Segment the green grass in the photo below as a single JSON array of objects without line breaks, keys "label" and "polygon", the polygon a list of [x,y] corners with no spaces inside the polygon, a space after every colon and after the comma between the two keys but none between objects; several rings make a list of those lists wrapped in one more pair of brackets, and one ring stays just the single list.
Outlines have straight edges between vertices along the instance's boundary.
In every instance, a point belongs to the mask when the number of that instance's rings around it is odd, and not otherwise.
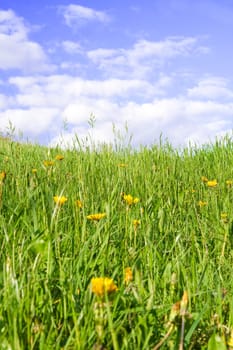
[{"label": "green grass", "polygon": [[[94,149],[79,146],[72,150],[50,149],[38,145],[22,144],[0,138],[0,171],[2,178],[0,185],[0,245],[0,348],[9,350],[28,349],[65,349],[84,349],[145,350],[157,348],[164,349],[228,349],[223,340],[229,341],[233,323],[233,281],[232,277],[233,255],[233,186],[227,185],[226,180],[233,180],[233,144],[230,138],[201,148],[176,150],[166,143],[148,148],[142,147],[137,151],[127,147],[112,148],[105,146]],[[92,293],[90,285],[92,277],[108,277],[114,280],[119,290],[101,299]],[[122,192],[140,198],[140,202],[129,207],[122,198]],[[123,280],[125,267],[132,267],[133,279],[126,285]],[[87,214],[106,213],[106,217],[97,222],[87,220]],[[62,205],[56,205],[52,197],[57,195],[64,195],[68,200]],[[217,179],[218,185],[210,189],[201,177],[205,176],[210,180]],[[183,292],[188,292],[188,305],[184,304]],[[53,165],[45,167],[44,160],[54,161]],[[135,229],[132,220],[140,220],[140,225]],[[55,160],[57,154],[63,154],[64,160]],[[83,205],[80,209],[75,200],[80,200]],[[97,326],[101,327],[102,335],[98,336]],[[217,348],[217,335],[222,337]],[[207,202],[201,208],[198,201]],[[223,213],[227,214],[227,218],[220,218]],[[176,313],[172,319],[171,310]]]}]

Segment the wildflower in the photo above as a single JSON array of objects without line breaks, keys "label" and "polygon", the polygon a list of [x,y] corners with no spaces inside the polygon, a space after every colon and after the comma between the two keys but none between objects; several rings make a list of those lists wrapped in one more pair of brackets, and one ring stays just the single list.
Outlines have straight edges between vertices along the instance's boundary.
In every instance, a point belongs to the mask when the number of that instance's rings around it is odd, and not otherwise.
[{"label": "wildflower", "polygon": [[49,167],[54,165],[54,161],[45,160],[44,162],[43,162],[45,167]]},{"label": "wildflower", "polygon": [[124,168],[127,167],[127,164],[125,163],[120,163],[119,162],[118,167]]},{"label": "wildflower", "polygon": [[63,205],[68,199],[64,196],[54,196],[53,198],[55,203],[59,205]]},{"label": "wildflower", "polygon": [[59,154],[57,155],[56,155],[55,159],[60,161],[64,159],[64,156],[60,154]]},{"label": "wildflower", "polygon": [[230,336],[228,340],[227,345],[231,348],[233,348],[233,328],[231,328],[231,331]]},{"label": "wildflower", "polygon": [[98,213],[94,214],[91,214],[87,216],[87,219],[94,221],[98,221],[106,216],[106,213]]},{"label": "wildflower", "polygon": [[80,208],[84,207],[83,206],[82,202],[80,201],[82,200],[76,200],[75,202],[77,207]]},{"label": "wildflower", "polygon": [[0,174],[0,182],[4,180],[6,177],[6,172],[4,171],[3,170]]},{"label": "wildflower", "polygon": [[125,284],[127,284],[131,281],[133,280],[133,276],[132,269],[130,267],[126,267],[128,268],[125,268],[124,273],[124,280]]},{"label": "wildflower", "polygon": [[226,214],[228,213],[221,213],[221,219],[226,219],[228,215]]},{"label": "wildflower", "polygon": [[230,187],[233,185],[233,180],[226,180],[226,184],[229,188]]},{"label": "wildflower", "polygon": [[201,178],[202,182],[206,182],[204,183],[208,182],[208,178],[206,176],[202,176]]},{"label": "wildflower", "polygon": [[206,182],[208,187],[212,187],[211,188],[218,186],[216,185],[218,184],[216,179],[212,180],[210,180]]},{"label": "wildflower", "polygon": [[105,277],[95,277],[97,278],[92,278],[91,283],[91,289],[94,294],[100,297],[102,297],[106,294],[110,294],[113,292],[117,291],[118,289],[114,282],[111,278]]},{"label": "wildflower", "polygon": [[226,213],[221,213],[220,215],[222,222],[226,224],[227,222],[228,224],[228,214]]},{"label": "wildflower", "polygon": [[32,171],[33,174],[36,174],[37,173],[37,169],[35,168],[33,168]]},{"label": "wildflower", "polygon": [[123,199],[129,206],[133,204],[137,204],[139,202],[139,198],[135,197],[134,199],[130,194],[127,195],[123,193]]},{"label": "wildflower", "polygon": [[141,220],[134,219],[133,221],[133,225],[135,229],[139,226],[141,222],[139,221]]},{"label": "wildflower", "polygon": [[205,201],[200,200],[198,203],[198,204],[200,208],[206,206],[207,204],[207,202]]}]

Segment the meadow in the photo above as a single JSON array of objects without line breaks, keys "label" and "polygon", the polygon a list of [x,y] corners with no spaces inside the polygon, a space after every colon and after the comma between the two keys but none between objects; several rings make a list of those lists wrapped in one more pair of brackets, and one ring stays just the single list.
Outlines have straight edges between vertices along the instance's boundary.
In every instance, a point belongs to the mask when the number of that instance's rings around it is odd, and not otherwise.
[{"label": "meadow", "polygon": [[104,146],[93,148],[79,144],[73,149],[65,150],[15,142],[10,139],[0,139],[0,263],[0,350],[38,349],[42,350],[107,349],[122,350],[193,349],[212,350],[233,349],[233,280],[232,276],[233,256],[233,143],[230,137],[199,148],[193,147],[178,151],[165,142],[135,150],[129,146],[119,147]]}]

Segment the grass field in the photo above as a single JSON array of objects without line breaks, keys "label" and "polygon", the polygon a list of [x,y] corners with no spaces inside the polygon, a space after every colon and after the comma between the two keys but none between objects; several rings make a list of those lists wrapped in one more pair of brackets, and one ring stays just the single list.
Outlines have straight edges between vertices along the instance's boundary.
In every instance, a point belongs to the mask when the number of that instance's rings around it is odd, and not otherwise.
[{"label": "grass field", "polygon": [[106,145],[97,149],[79,146],[72,150],[50,149],[38,145],[22,144],[5,139],[0,139],[0,245],[0,349],[12,350],[25,349],[81,349],[147,350],[166,349],[205,349],[212,350],[233,349],[233,210],[233,142],[229,137],[222,141],[200,148],[190,148],[179,152],[166,143],[148,148],[142,147],[137,151],[127,147],[112,148]]}]

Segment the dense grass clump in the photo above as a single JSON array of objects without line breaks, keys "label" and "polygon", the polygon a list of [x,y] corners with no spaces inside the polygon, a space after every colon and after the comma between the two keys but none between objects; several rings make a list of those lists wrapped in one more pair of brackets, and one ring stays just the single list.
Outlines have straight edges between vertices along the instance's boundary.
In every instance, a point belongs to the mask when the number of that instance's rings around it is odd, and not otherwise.
[{"label": "dense grass clump", "polygon": [[80,146],[72,150],[51,149],[36,145],[16,143],[10,140],[0,139],[0,245],[0,349],[23,349],[113,349],[117,350],[168,349],[233,349],[233,281],[232,277],[233,255],[233,215],[232,211],[233,195],[233,142],[229,139],[201,148],[190,148],[179,152],[167,144],[134,150],[128,147],[115,150],[109,146],[94,148]]}]

